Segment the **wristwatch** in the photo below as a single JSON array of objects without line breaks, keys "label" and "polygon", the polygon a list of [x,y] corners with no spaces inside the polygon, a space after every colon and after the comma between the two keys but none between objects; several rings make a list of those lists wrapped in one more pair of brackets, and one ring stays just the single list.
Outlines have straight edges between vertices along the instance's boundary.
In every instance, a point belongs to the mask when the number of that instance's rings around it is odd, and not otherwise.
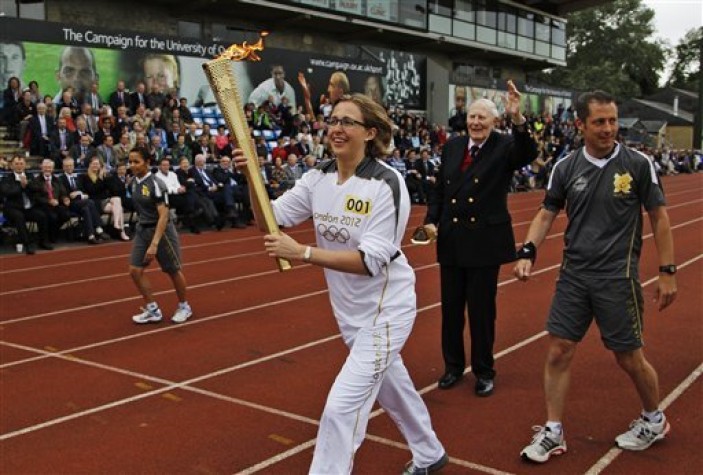
[{"label": "wristwatch", "polygon": [[664,265],[659,267],[659,273],[665,273],[671,275],[672,275],[676,274],[677,270],[677,266],[673,264],[668,264],[670,265]]}]

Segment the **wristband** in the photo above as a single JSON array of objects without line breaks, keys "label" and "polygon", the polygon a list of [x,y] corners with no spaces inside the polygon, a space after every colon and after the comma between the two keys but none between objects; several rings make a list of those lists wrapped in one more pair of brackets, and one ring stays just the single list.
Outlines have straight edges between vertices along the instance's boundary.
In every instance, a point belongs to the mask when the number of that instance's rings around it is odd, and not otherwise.
[{"label": "wristband", "polygon": [[310,261],[312,254],[312,248],[311,246],[307,246],[305,249],[303,256],[303,261],[306,262],[306,263]]},{"label": "wristband", "polygon": [[669,265],[664,265],[659,267],[659,273],[663,273],[667,274],[672,275],[676,274],[677,270],[677,266],[673,264],[667,264]]},{"label": "wristband", "polygon": [[534,264],[536,257],[537,251],[536,247],[533,242],[530,241],[523,243],[522,248],[516,252],[518,259],[529,259]]}]

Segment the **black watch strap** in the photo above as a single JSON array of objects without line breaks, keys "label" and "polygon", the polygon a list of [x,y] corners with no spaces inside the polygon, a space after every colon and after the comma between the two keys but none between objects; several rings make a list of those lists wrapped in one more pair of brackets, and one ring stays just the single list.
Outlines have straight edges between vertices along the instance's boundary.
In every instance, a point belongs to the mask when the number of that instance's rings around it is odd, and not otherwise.
[{"label": "black watch strap", "polygon": [[536,259],[537,249],[533,242],[529,241],[530,242],[524,242],[522,246],[516,253],[518,259],[530,259],[534,263]]},{"label": "black watch strap", "polygon": [[671,275],[672,275],[676,274],[677,270],[677,266],[673,264],[667,264],[669,265],[664,265],[659,267],[659,273],[665,273]]}]

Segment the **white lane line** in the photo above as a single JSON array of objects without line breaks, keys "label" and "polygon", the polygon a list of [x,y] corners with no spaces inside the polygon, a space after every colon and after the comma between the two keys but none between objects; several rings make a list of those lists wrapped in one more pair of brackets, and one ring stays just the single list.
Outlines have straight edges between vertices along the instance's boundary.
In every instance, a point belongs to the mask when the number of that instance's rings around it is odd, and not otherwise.
[{"label": "white lane line", "polygon": [[[126,252],[125,254],[113,255],[88,259],[76,260],[66,262],[14,269],[6,270],[0,268],[0,275],[34,271],[52,268],[61,268],[72,265],[94,264],[94,263],[119,259],[124,260],[130,255]],[[219,246],[241,242],[262,239],[260,235],[241,237],[197,244],[192,244],[181,246],[181,250],[190,249],[194,249],[215,246]],[[71,252],[79,252],[88,248],[86,247],[72,247],[70,248],[60,249],[60,251]],[[700,199],[666,207],[672,209],[700,201]],[[672,193],[667,193],[667,197],[697,191],[688,189],[683,191]],[[511,213],[516,213],[521,211],[530,210],[537,211],[541,199],[535,208],[520,209],[512,210]],[[312,231],[309,229],[304,229],[300,230],[290,231],[286,234],[299,234]],[[424,217],[425,213],[422,211],[419,213],[412,213],[409,218]],[[514,226],[522,226],[530,223],[532,221],[523,221],[518,223],[514,223]],[[122,245],[122,243],[116,243],[103,244],[103,247]],[[0,261],[4,258],[12,257],[10,254],[4,256],[0,256]],[[406,230],[406,234],[414,230],[410,228]],[[564,214],[561,212],[558,218]]]},{"label": "white lane line", "polygon": [[[4,321],[0,321],[0,325],[7,325],[42,318],[59,314],[70,313],[90,309],[98,305],[110,305],[118,303],[122,303],[142,299],[137,295],[106,301],[98,302],[87,305],[37,314]],[[241,280],[251,277],[258,277],[269,274],[277,274],[278,270],[271,270],[257,273],[198,284],[190,285],[189,290]],[[695,219],[680,223],[671,227],[672,230],[701,221],[703,216]],[[154,292],[155,296],[174,293],[174,289],[168,289],[162,291]],[[546,239],[553,239],[563,235],[563,233],[555,233],[546,237]],[[301,264],[293,267],[294,270],[311,266],[308,264]],[[650,238],[653,234],[643,235],[643,240]],[[412,247],[411,243],[403,246],[403,248]]]},{"label": "white lane line", "polygon": [[[112,254],[108,256],[91,258],[89,259],[75,260],[52,264],[41,265],[32,267],[26,267],[0,271],[0,275],[49,269],[50,268],[62,268],[67,266],[80,265],[113,260],[117,259],[124,260],[130,256],[129,252],[124,254]],[[215,246],[221,247],[224,245],[231,245],[245,241],[258,240],[263,240],[262,235],[258,235],[221,240],[212,242],[185,245],[181,246],[181,250],[201,248]],[[71,251],[78,252],[87,249],[95,249],[86,245],[85,247],[75,247],[63,249],[63,251]],[[311,231],[306,229],[287,232],[290,234],[299,234]],[[107,243],[97,247],[107,247],[111,245]],[[113,243],[120,245],[123,243]]]},{"label": "white lane line", "polygon": [[[514,345],[499,352],[495,355],[495,359],[499,359],[522,348],[527,345],[542,338],[548,334],[545,330],[521,341]],[[282,453],[263,461],[252,467],[237,473],[249,475],[281,461],[285,458]],[[703,253],[683,263],[678,267],[682,269],[703,258]],[[437,383],[433,383],[418,391],[422,395],[437,388]],[[370,413],[370,419],[385,413],[384,409],[379,409]],[[642,285],[644,287],[658,281],[658,276],[645,281]],[[441,304],[436,304],[423,308],[425,309],[438,306]],[[450,457],[450,462],[456,459]],[[511,279],[512,283],[518,279]],[[293,455],[300,451],[290,453]],[[508,280],[505,284],[511,283]],[[294,451],[297,447],[290,450]],[[541,269],[546,272],[547,269]],[[467,373],[470,369],[470,368],[467,369]],[[370,436],[367,433],[367,438]],[[479,465],[476,467],[483,467]],[[304,444],[308,444],[309,441]]]},{"label": "white lane line", "polygon": [[[53,353],[13,344],[3,342],[4,345],[31,351],[42,353],[47,357],[55,357],[69,361],[137,378],[144,379],[168,385],[157,389],[68,415],[0,435],[0,441],[12,438],[59,424],[85,416],[130,403],[155,395],[177,389],[189,390],[239,404],[245,403],[247,407],[258,409],[303,422],[313,421],[303,416],[226,396],[202,389],[190,387],[190,385],[248,367],[340,338],[339,333],[329,337],[311,342],[254,360],[195,377],[179,383],[174,383],[167,380],[99,363],[81,359],[71,355]],[[310,446],[309,441],[263,462],[255,466],[263,468],[300,452]],[[544,336],[547,332],[540,332],[496,354],[496,359],[501,358]],[[682,269],[703,257],[703,253],[691,259],[678,266]],[[436,387],[436,383],[422,389],[421,395]],[[658,276],[649,280],[642,285],[645,286],[657,281]],[[384,411],[375,411],[370,418],[379,416]],[[275,458],[276,462],[266,464]],[[423,308],[433,308],[437,304]],[[249,471],[241,473],[255,473]],[[547,272],[546,268],[541,272]],[[314,420],[313,424],[319,423]]]},{"label": "white lane line", "polygon": [[[455,465],[481,472],[496,475],[512,475],[512,473],[498,470],[494,468],[478,464],[454,457],[449,457],[449,462]],[[381,437],[367,434],[366,439],[389,446],[410,452],[410,448],[406,444]]]},{"label": "white lane line", "polygon": [[[703,364],[701,364],[668,395],[660,404],[660,408],[663,412],[684,393],[703,373]],[[598,475],[612,463],[623,451],[622,449],[615,447],[606,452],[607,453],[585,472],[585,475]]]}]

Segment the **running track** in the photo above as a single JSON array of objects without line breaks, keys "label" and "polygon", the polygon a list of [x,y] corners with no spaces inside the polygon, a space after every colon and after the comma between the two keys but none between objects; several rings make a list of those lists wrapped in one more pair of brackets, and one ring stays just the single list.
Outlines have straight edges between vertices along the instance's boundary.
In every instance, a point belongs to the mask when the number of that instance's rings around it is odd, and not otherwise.
[{"label": "running track", "polygon": [[[81,473],[304,474],[309,466],[318,421],[326,394],[346,354],[332,317],[321,269],[297,264],[291,272],[277,273],[273,260],[264,255],[261,237],[253,228],[182,236],[185,266],[195,318],[180,327],[167,323],[140,328],[129,321],[141,303],[126,272],[130,244],[120,243],[0,257],[0,473]],[[404,246],[417,275],[418,319],[402,356],[429,407],[435,428],[451,458],[445,474],[476,473],[703,473],[703,386],[700,376],[703,371],[703,173],[664,179],[676,248],[679,296],[673,307],[659,314],[652,304],[658,265],[647,219],[641,273],[646,295],[645,330],[647,356],[659,371],[663,403],[673,428],[668,438],[642,453],[623,453],[613,447],[613,439],[640,410],[634,391],[592,328],[576,355],[565,423],[569,452],[543,466],[524,463],[517,454],[531,438],[531,425],[543,423],[542,368],[547,344],[543,328],[559,264],[565,218],[559,217],[540,253],[534,278],[527,284],[513,280],[510,266],[504,266],[500,274],[496,393],[488,399],[475,398],[471,376],[450,391],[437,391],[436,382],[443,369],[439,344],[440,313],[438,271],[432,246]],[[410,457],[402,438],[383,411],[374,410],[367,439],[356,457],[355,474],[396,474]],[[522,240],[543,193],[511,195],[510,204],[517,241]],[[154,286],[165,312],[171,314],[176,302],[167,278],[152,268]],[[308,223],[289,231],[304,243],[313,241],[312,228]],[[414,207],[408,233],[423,220],[424,208]]]}]

